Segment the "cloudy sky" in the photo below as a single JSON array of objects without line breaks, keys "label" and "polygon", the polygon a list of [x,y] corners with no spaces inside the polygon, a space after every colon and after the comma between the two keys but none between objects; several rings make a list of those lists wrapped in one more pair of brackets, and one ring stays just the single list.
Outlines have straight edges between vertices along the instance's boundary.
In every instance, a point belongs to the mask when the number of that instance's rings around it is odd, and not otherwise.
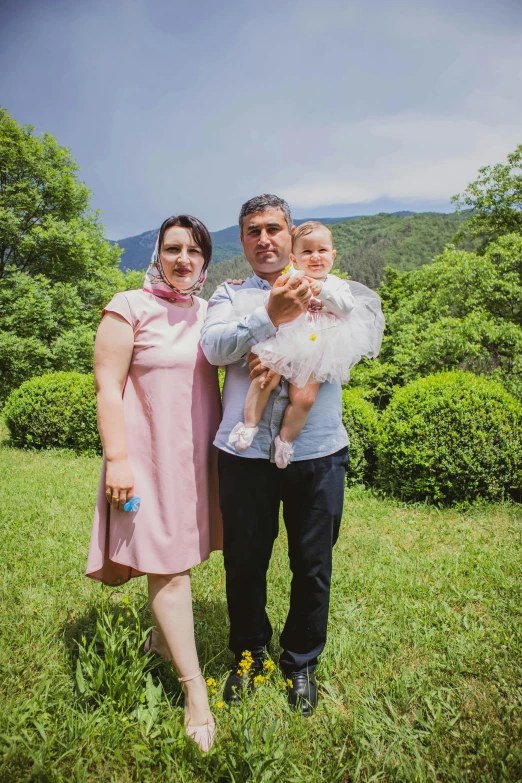
[{"label": "cloudy sky", "polygon": [[522,0],[281,0],[235,0],[178,2],[163,0],[0,0],[0,102],[19,121],[54,134],[60,143],[70,147],[93,194],[93,205],[100,208],[109,238],[121,238],[154,228],[170,213],[195,213],[214,231],[234,223],[242,201],[261,192],[274,192],[288,199],[297,217],[366,214],[407,208],[449,210],[449,198],[474,178],[478,167],[502,160],[522,139]]}]

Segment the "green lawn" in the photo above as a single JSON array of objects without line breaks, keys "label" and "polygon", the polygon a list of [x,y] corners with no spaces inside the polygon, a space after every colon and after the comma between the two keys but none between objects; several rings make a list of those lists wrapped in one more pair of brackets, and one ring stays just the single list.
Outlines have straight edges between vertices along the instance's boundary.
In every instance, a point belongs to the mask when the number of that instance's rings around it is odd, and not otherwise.
[{"label": "green lawn", "polygon": [[[359,490],[347,492],[343,527],[335,558],[329,642],[317,673],[321,683],[321,703],[316,715],[306,722],[288,710],[277,673],[239,708],[217,707],[229,663],[223,566],[220,553],[193,573],[198,645],[206,676],[216,678],[218,687],[212,697],[219,728],[214,752],[205,757],[183,738],[180,690],[167,665],[135,655],[139,637],[148,620],[144,579],[111,591],[83,577],[100,461],[59,452],[27,453],[0,447],[1,609],[0,781],[10,782],[238,781],[483,781],[522,780],[522,508],[515,505],[480,506],[467,512],[398,505]],[[269,612],[278,633],[284,620],[289,584],[284,537],[280,536],[270,572]],[[89,651],[98,617],[105,617],[105,625]],[[149,662],[154,667],[147,687],[143,673]],[[82,636],[85,640],[79,679],[77,669]]]}]

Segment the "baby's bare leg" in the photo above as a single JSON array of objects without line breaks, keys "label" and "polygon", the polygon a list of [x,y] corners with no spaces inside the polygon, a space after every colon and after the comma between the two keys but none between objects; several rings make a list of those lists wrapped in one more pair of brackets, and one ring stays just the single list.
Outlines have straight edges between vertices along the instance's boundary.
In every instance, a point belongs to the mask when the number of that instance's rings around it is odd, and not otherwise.
[{"label": "baby's bare leg", "polygon": [[[251,383],[245,400],[244,413],[244,423],[246,427],[251,428],[257,427],[267,403],[271,392],[276,388],[280,381],[280,375],[276,374],[272,371],[268,371],[253,379]],[[266,386],[262,388],[265,382]]]},{"label": "baby's bare leg", "polygon": [[289,394],[290,402],[285,411],[279,436],[281,440],[291,444],[299,434],[304,426],[310,411],[315,401],[319,387],[319,383],[310,383],[301,389],[289,383]]}]

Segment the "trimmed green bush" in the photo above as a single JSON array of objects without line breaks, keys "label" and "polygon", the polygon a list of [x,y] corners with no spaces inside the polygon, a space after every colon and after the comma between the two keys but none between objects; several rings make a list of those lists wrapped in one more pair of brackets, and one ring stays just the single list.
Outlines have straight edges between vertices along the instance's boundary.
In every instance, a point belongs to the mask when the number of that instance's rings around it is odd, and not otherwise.
[{"label": "trimmed green bush", "polygon": [[101,453],[101,446],[97,430],[96,401],[92,374],[82,374],[74,372],[58,372],[35,377],[25,382],[8,397],[4,410],[4,416],[13,444],[23,448],[69,448],[81,453]]},{"label": "trimmed green bush", "polygon": [[378,479],[381,487],[406,500],[423,500],[445,504],[473,501],[478,498],[502,499],[508,494],[519,491],[522,483],[522,405],[498,383],[466,372],[454,371],[435,374],[412,382],[396,392],[380,419],[378,447]]},{"label": "trimmed green bush", "polygon": [[342,406],[343,423],[347,431],[350,442],[349,450],[350,462],[347,478],[348,485],[370,483],[374,474],[376,462],[376,449],[378,429],[378,414],[376,409],[372,404],[365,400],[361,391],[357,388],[347,389],[343,389]]}]

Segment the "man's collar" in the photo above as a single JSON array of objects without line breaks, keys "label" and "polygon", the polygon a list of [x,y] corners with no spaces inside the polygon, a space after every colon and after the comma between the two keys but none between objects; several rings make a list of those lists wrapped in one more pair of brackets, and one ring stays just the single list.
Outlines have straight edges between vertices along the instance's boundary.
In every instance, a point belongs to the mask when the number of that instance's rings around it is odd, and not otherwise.
[{"label": "man's collar", "polygon": [[252,279],[256,286],[262,289],[270,290],[271,288],[270,284],[264,279],[260,277],[256,274],[254,273],[252,277]]}]

